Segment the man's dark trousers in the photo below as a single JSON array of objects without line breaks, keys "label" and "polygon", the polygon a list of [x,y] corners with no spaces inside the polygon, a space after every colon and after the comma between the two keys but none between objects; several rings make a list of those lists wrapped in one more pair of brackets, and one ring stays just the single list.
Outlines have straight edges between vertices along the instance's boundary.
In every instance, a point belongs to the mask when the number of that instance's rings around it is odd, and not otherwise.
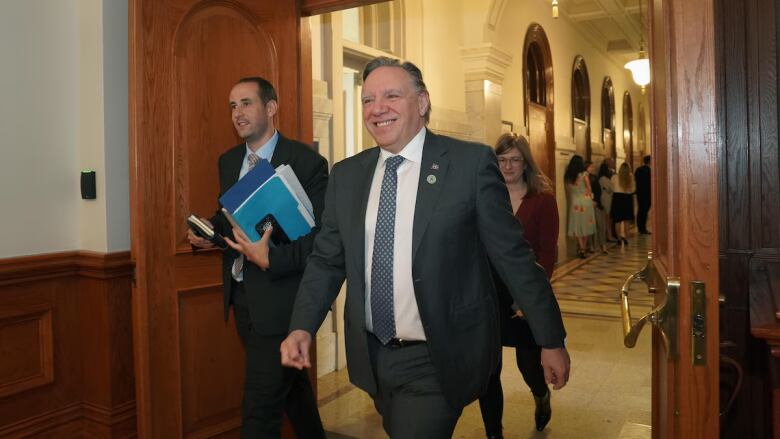
[{"label": "man's dark trousers", "polygon": [[281,438],[281,425],[282,413],[287,414],[298,438],[323,438],[323,428],[307,371],[282,367],[279,347],[287,334],[269,335],[258,334],[252,327],[243,286],[234,282],[233,297],[233,306],[237,330],[246,350],[246,362],[241,439],[275,438]]}]

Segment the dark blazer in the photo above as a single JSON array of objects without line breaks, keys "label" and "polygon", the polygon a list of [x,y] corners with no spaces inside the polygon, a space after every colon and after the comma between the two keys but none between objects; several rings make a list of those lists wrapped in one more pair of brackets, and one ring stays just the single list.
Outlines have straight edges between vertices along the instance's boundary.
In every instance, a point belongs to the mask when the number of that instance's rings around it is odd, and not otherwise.
[{"label": "dark blazer", "polygon": [[649,205],[651,200],[651,171],[650,167],[646,165],[642,165],[635,170],[636,193],[638,202]]},{"label": "dark blazer", "polygon": [[[412,242],[412,272],[416,298],[432,361],[446,397],[454,407],[463,407],[483,393],[500,356],[499,324],[496,294],[488,257],[494,261],[498,273],[504,278],[517,302],[525,311],[537,341],[542,345],[560,344],[565,336],[559,308],[543,269],[535,263],[535,257],[522,236],[522,227],[512,214],[508,193],[492,150],[488,146],[455,140],[428,131],[425,138],[414,218]],[[365,328],[365,214],[372,179],[379,155],[379,148],[373,148],[334,165],[330,178],[322,226],[302,280],[292,317],[291,330],[303,329],[314,335],[347,277],[345,321],[346,351],[351,382],[371,394],[377,391],[368,348],[368,334]]]},{"label": "dark blazer", "polygon": [[[264,271],[249,261],[245,261],[244,278],[247,302],[253,327],[259,334],[287,334],[291,313],[306,260],[312,249],[315,236],[320,226],[328,175],[326,160],[305,144],[285,138],[280,134],[271,162],[274,168],[284,163],[291,166],[312,203],[316,226],[310,233],[287,245],[272,247],[269,253],[269,269]],[[220,196],[238,180],[247,147],[243,143],[232,148],[219,157]],[[224,304],[225,320],[228,316],[233,283],[231,273],[233,262],[238,253],[231,250],[224,253],[222,262],[223,272]],[[210,219],[217,232],[232,238],[232,228],[222,213],[218,212]]]}]

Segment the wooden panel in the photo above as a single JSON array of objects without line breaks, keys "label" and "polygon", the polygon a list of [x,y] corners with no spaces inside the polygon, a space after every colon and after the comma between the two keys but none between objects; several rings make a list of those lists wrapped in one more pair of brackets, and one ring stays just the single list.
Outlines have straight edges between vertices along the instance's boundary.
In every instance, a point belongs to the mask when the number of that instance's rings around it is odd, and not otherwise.
[{"label": "wooden panel", "polygon": [[[776,25],[778,12],[772,0],[752,0],[740,2],[721,0],[716,2],[719,31],[719,97],[723,104],[721,121],[723,142],[719,153],[721,174],[720,183],[721,290],[725,300],[721,312],[721,341],[730,343],[720,351],[737,361],[744,371],[743,384],[731,409],[721,417],[721,433],[723,437],[772,437],[772,415],[779,412],[772,402],[773,372],[777,365],[766,340],[754,338],[751,334],[751,326],[772,321],[772,312],[775,301],[767,295],[772,292],[757,281],[768,264],[772,265],[780,248],[775,238],[778,225],[776,210],[777,190],[777,86]],[[733,386],[722,387],[721,400],[728,398]]]},{"label": "wooden panel", "polygon": [[221,284],[212,286],[179,292],[179,306],[183,416],[183,430],[186,437],[208,437],[238,428],[241,424],[241,400],[243,388],[245,356],[233,319],[227,322],[223,321],[222,314],[213,311],[222,307],[223,296]]},{"label": "wooden panel", "polygon": [[777,37],[775,18],[777,3],[771,0],[755,0],[748,2],[749,26],[749,38],[756,38],[748,44],[756,50],[750,63],[757,69],[750,76],[755,82],[749,86],[757,88],[757,93],[749,95],[755,103],[750,107],[758,112],[750,114],[752,139],[750,145],[751,165],[751,186],[754,194],[753,203],[760,211],[760,215],[753,215],[753,235],[758,241],[756,247],[762,249],[780,250],[780,228],[777,221],[780,216],[780,163],[778,144],[778,94],[777,57],[776,49]]},{"label": "wooden panel", "polygon": [[53,336],[51,307],[46,305],[28,307],[22,307],[12,310],[4,309],[0,311],[0,355],[4,360],[0,362],[0,398],[37,387],[43,386],[54,382]]},{"label": "wooden panel", "polygon": [[0,437],[90,437],[115,438],[132,436],[135,431],[135,412],[132,358],[132,340],[130,336],[130,288],[132,265],[128,252],[105,254],[90,252],[65,252],[0,260],[0,354],[4,360],[0,364],[0,428]]},{"label": "wooden panel", "polygon": [[672,92],[668,86],[668,79],[672,74],[669,59],[668,35],[669,31],[669,8],[664,0],[653,0],[650,19],[651,39],[649,50],[651,61],[651,73],[652,81],[649,86],[650,93],[651,141],[654,166],[652,185],[652,205],[651,218],[652,230],[666,230],[666,235],[655,234],[654,239],[655,244],[654,251],[659,263],[670,271],[674,271],[674,262],[669,257],[669,245],[676,240],[676,231],[670,222],[670,205],[666,194],[675,189],[669,177],[676,172],[676,161],[669,161],[669,150],[674,148],[676,141],[674,136],[676,128],[668,119],[674,114]]},{"label": "wooden panel", "polygon": [[[676,119],[676,129],[669,128],[669,133],[674,136],[674,141],[668,145],[667,171],[672,172],[670,180],[677,182],[667,191],[671,216],[670,228],[679,230],[675,241],[670,243],[670,252],[679,263],[670,274],[679,275],[682,286],[679,307],[679,357],[675,366],[677,407],[675,412],[676,438],[713,438],[719,436],[718,395],[719,357],[718,298],[718,200],[714,195],[718,190],[717,157],[718,140],[717,135],[718,107],[716,97],[711,91],[716,89],[715,28],[713,0],[680,0],[670,2],[669,28],[671,32],[669,64],[673,66],[668,86],[672,92],[671,118]],[[703,364],[695,365],[692,348],[693,314],[691,285],[693,281],[703,282],[706,286],[704,318],[711,323],[706,325],[705,336],[706,352],[702,353]]]}]

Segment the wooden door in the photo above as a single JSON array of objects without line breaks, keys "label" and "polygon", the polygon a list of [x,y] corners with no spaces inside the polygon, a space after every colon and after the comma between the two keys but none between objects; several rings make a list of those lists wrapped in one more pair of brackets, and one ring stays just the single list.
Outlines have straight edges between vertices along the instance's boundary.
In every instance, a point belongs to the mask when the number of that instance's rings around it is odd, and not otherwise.
[{"label": "wooden door", "polygon": [[[663,281],[670,278],[680,278],[676,342],[678,347],[678,355],[669,359],[659,329],[653,326],[653,436],[657,438],[706,439],[719,437],[719,386],[718,299],[719,295],[718,222],[717,128],[719,119],[716,100],[714,0],[652,0],[650,11],[652,81],[649,90],[652,119],[653,195],[652,225],[655,278],[651,283],[657,287],[656,305],[667,299]],[[696,315],[696,290],[694,282],[702,282],[701,296],[702,314]],[[702,349],[693,353],[697,339]]]},{"label": "wooden door", "polygon": [[528,106],[529,118],[529,142],[532,154],[539,167],[551,179],[555,177],[554,162],[551,158],[550,150],[554,150],[554,145],[549,145],[547,127],[547,107],[530,102]]},{"label": "wooden door", "polygon": [[227,99],[232,85],[241,77],[259,75],[268,79],[276,86],[279,98],[278,128],[288,136],[311,142],[311,75],[305,35],[296,0],[261,1],[249,0],[135,0],[130,3],[130,93],[132,253],[136,263],[135,287],[133,292],[134,346],[139,437],[152,438],[234,436],[240,424],[240,406],[244,370],[244,354],[232,321],[223,322],[220,256],[216,250],[192,253],[186,239],[185,217],[192,212],[210,216],[215,210],[218,190],[217,157],[239,141],[232,126]]}]

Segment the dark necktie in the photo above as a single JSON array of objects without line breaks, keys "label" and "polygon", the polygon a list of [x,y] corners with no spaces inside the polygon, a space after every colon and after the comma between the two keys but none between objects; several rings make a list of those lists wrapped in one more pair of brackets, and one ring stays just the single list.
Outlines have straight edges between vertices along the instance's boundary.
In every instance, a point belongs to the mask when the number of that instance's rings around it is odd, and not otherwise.
[{"label": "dark necktie", "polygon": [[373,332],[384,345],[396,335],[394,312],[393,288],[394,231],[396,212],[397,177],[397,170],[404,158],[400,156],[389,157],[385,162],[385,170],[381,188],[374,240],[371,270],[371,307]]}]

